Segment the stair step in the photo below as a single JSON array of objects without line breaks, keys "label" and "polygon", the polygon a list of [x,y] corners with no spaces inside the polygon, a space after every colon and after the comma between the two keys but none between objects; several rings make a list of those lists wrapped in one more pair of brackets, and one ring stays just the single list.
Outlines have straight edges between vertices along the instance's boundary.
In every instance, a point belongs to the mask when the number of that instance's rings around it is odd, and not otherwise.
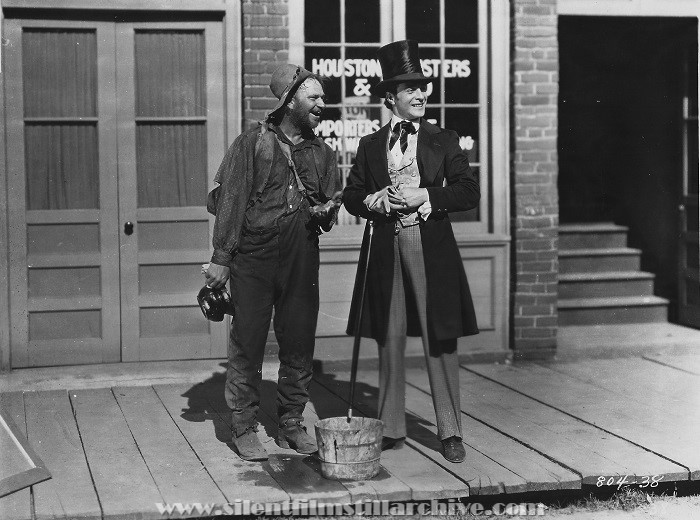
[{"label": "stair step", "polygon": [[566,308],[598,308],[621,307],[638,307],[660,305],[668,305],[669,300],[655,295],[640,297],[612,297],[590,298],[561,299],[557,301],[559,309]]},{"label": "stair step", "polygon": [[564,224],[559,226],[559,248],[562,250],[574,249],[624,247],[627,245],[627,236],[628,228],[611,223],[592,223],[590,224]]},{"label": "stair step", "polygon": [[560,233],[584,233],[607,232],[627,232],[629,227],[618,225],[610,222],[604,223],[597,222],[595,223],[578,223],[560,224],[559,227]]},{"label": "stair step", "polygon": [[611,271],[613,272],[563,273],[558,276],[559,288],[559,299],[596,298],[610,296],[614,297],[633,296],[648,296],[653,295],[655,274],[637,271]]},{"label": "stair step", "polygon": [[608,248],[595,248],[565,249],[559,249],[559,256],[573,257],[588,256],[598,256],[621,255],[637,255],[641,254],[641,250],[636,248],[622,247],[612,247]]},{"label": "stair step", "polygon": [[655,274],[640,271],[642,250],[627,247],[628,227],[610,223],[574,223],[559,225],[559,295],[558,304],[559,322],[561,326],[578,325],[667,322],[669,300],[653,295]]},{"label": "stair step", "polygon": [[655,274],[642,271],[611,271],[607,272],[592,272],[570,273],[564,273],[559,275],[559,282],[578,282],[601,281],[635,280],[641,279],[646,280],[655,278]]},{"label": "stair step", "polygon": [[599,272],[622,271],[637,271],[640,267],[640,258],[641,252],[639,249],[623,247],[616,247],[614,248],[597,248],[595,249],[587,248],[564,250],[559,250],[559,261],[560,273],[582,273]]},{"label": "stair step", "polygon": [[585,325],[619,323],[633,323],[666,322],[668,315],[668,300],[654,295],[641,297],[637,296],[594,298],[584,298],[562,299],[558,300],[559,324],[563,326],[570,325]]}]

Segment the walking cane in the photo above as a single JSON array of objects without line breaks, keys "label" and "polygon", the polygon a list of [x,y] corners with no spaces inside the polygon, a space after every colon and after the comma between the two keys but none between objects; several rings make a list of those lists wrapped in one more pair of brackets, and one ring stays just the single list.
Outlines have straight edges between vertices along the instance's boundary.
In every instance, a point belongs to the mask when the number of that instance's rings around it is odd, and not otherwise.
[{"label": "walking cane", "polygon": [[347,417],[347,422],[350,423],[353,415],[353,407],[359,355],[359,351],[361,336],[361,329],[360,329],[362,317],[368,270],[374,226],[374,222],[370,220],[369,225],[368,243],[367,252],[364,265],[364,269],[361,286],[358,309],[355,321],[355,333],[351,369],[350,393],[349,398],[349,405]]}]

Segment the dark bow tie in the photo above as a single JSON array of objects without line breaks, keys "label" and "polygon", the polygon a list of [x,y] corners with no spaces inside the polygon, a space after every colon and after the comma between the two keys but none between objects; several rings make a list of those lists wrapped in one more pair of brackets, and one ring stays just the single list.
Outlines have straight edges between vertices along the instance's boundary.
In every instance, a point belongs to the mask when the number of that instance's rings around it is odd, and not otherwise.
[{"label": "dark bow tie", "polygon": [[408,135],[410,134],[417,133],[413,123],[404,120],[396,123],[393,129],[389,144],[389,149],[392,150],[397,140],[399,140],[402,154],[406,151],[408,144]]}]

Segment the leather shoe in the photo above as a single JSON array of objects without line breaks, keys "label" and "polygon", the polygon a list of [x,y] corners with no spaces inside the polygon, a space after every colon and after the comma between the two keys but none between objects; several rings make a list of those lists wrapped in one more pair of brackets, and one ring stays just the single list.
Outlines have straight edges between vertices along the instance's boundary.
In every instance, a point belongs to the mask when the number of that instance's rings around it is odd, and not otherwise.
[{"label": "leather shoe", "polygon": [[381,451],[389,450],[400,449],[404,446],[405,442],[405,437],[397,438],[383,437]]},{"label": "leather shoe", "polygon": [[464,461],[466,457],[465,449],[461,437],[453,436],[442,440],[443,454],[446,460],[450,462],[457,463]]},{"label": "leather shoe", "polygon": [[235,431],[233,432],[232,443],[241,459],[249,461],[263,461],[268,459],[268,455],[257,435],[257,426],[254,426],[247,429],[240,435],[236,435]]},{"label": "leather shoe", "polygon": [[306,429],[302,424],[300,419],[288,419],[285,423],[279,426],[278,433],[277,443],[280,447],[294,450],[301,454],[311,454],[317,452],[318,448],[315,440],[308,434]]}]

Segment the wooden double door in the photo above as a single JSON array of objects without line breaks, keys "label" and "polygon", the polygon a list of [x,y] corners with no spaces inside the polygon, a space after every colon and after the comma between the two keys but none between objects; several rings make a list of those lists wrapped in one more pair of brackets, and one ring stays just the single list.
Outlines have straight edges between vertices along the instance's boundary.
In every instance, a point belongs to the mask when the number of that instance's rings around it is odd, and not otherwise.
[{"label": "wooden double door", "polygon": [[213,185],[213,176],[225,150],[224,113],[224,44],[221,21],[165,22],[77,21],[6,18],[4,36],[12,44],[5,47],[4,89],[6,101],[10,272],[11,358],[12,367],[44,366],[127,361],[224,357],[226,346],[226,324],[206,322],[197,305],[196,296],[204,281],[199,268],[210,257],[213,222],[205,208],[207,190]]}]

